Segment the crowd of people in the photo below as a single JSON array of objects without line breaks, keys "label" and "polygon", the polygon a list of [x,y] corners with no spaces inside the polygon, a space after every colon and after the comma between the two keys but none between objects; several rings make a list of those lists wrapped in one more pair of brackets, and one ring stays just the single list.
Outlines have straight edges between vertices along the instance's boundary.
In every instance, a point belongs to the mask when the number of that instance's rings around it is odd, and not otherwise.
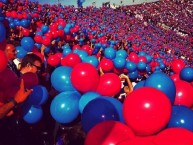
[{"label": "crowd of people", "polygon": [[[145,73],[141,73],[140,79],[139,77],[129,79],[125,72],[113,71],[119,75],[121,79],[126,81],[127,83],[115,97],[123,103],[126,96],[133,91],[132,83],[140,82],[138,80],[146,79],[159,65],[159,59],[162,59],[164,66],[163,72],[172,75],[171,63],[175,60],[181,59],[186,66],[193,67],[193,37],[193,22],[192,5],[191,0],[174,0],[170,1],[166,0],[129,6],[120,6],[115,9],[105,6],[98,8],[92,6],[84,8],[77,8],[73,6],[52,5],[46,4],[42,5],[37,2],[31,2],[23,3],[19,1],[9,0],[11,1],[0,2],[0,19],[6,29],[6,38],[1,42],[0,47],[5,53],[8,59],[7,68],[15,73],[19,79],[24,73],[32,73],[37,74],[39,80],[39,84],[45,86],[48,91],[49,97],[47,103],[42,107],[45,113],[42,120],[34,125],[28,124],[20,118],[20,113],[15,112],[11,117],[5,116],[16,106],[25,101],[27,97],[34,90],[24,90],[24,83],[21,79],[20,88],[12,99],[6,100],[3,98],[1,84],[0,87],[0,101],[4,101],[4,105],[0,110],[1,127],[0,140],[0,144],[5,145],[54,145],[80,145],[84,144],[85,134],[81,127],[80,121],[80,117],[70,124],[59,124],[53,119],[48,111],[52,100],[58,93],[53,87],[51,83],[51,75],[54,70],[58,66],[60,62],[55,64],[50,60],[50,56],[57,54],[66,56],[65,47],[68,46],[73,50],[87,45],[91,50],[89,55],[94,55],[98,58],[99,62],[104,58],[104,52],[107,47],[112,47],[116,50],[125,50],[128,56],[132,53],[138,54],[142,51],[152,57],[152,68]],[[35,43],[32,49],[27,52],[23,55],[24,50],[19,48],[24,37],[29,37],[33,39]],[[104,72],[101,68],[97,68],[101,76]],[[126,94],[124,98],[119,98],[122,92]]]}]

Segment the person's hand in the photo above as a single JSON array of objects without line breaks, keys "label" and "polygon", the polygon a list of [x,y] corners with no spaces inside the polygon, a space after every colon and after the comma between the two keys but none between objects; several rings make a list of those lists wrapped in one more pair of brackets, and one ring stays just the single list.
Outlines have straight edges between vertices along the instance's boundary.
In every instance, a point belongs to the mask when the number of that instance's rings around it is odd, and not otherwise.
[{"label": "person's hand", "polygon": [[126,75],[124,74],[122,74],[119,76],[121,80],[130,78]]},{"label": "person's hand", "polygon": [[20,86],[20,88],[17,92],[14,98],[17,103],[21,103],[25,101],[27,98],[32,92],[32,90],[25,90],[24,85],[24,81],[25,80],[21,79]]}]

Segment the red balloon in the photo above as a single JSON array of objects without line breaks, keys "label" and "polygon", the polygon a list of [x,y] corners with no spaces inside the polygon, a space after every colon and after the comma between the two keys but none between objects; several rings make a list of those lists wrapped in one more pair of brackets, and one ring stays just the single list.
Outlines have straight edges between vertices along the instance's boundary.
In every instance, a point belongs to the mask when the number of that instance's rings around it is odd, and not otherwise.
[{"label": "red balloon", "polygon": [[[34,39],[36,43],[40,43],[41,45],[43,38],[42,40],[42,36],[38,35],[34,36]],[[44,41],[44,43],[45,43],[45,42]]]},{"label": "red balloon", "polygon": [[103,96],[113,96],[120,92],[121,88],[121,81],[118,75],[117,75],[113,73],[105,73],[105,74],[101,76],[99,80],[99,84],[97,90],[98,93]]},{"label": "red balloon", "polygon": [[0,52],[0,72],[4,70],[6,68],[8,60],[5,54],[1,49]]},{"label": "red balloon", "polygon": [[72,50],[79,49],[80,51],[81,47],[78,45],[74,45],[72,48]]},{"label": "red balloon", "polygon": [[137,64],[139,62],[138,55],[136,53],[132,52],[129,54],[129,59],[132,63],[133,62]]},{"label": "red balloon", "polygon": [[123,107],[123,116],[127,125],[134,131],[136,135],[143,136],[145,136],[152,135],[158,132],[166,126],[170,118],[171,114],[171,104],[167,96],[162,92],[154,88],[148,87],[143,87],[136,90],[135,90],[127,96],[124,102]]},{"label": "red balloon", "polygon": [[5,49],[7,44],[7,40],[5,39],[1,42],[0,43],[0,50],[4,51]]},{"label": "red balloon", "polygon": [[138,59],[139,62],[142,62],[147,63],[147,58],[144,56],[139,56]]},{"label": "red balloon", "polygon": [[18,86],[19,84],[19,80],[17,76],[14,72],[7,68],[5,69],[1,72],[0,73],[0,91],[4,91],[14,86]]},{"label": "red balloon", "polygon": [[176,59],[178,60],[174,60],[171,65],[172,70],[176,73],[179,73],[185,66],[184,60],[180,59]]},{"label": "red balloon", "polygon": [[111,72],[109,71],[113,70],[114,66],[112,60],[104,58],[102,58],[102,60],[100,62],[99,66],[102,68],[103,72]]},{"label": "red balloon", "polygon": [[93,127],[88,133],[86,137],[84,145],[118,145],[116,144],[122,141],[134,138],[134,134],[130,128],[120,122],[116,121],[105,121],[103,122],[98,124]]},{"label": "red balloon", "polygon": [[135,137],[131,139],[118,143],[117,145],[155,145],[153,142],[153,140],[154,136],[149,136],[151,137],[147,136],[149,137]]},{"label": "red balloon", "polygon": [[44,46],[49,46],[51,43],[51,39],[47,37],[46,37],[42,40],[42,44],[46,45]]},{"label": "red balloon", "polygon": [[55,67],[55,66],[59,65],[61,59],[56,55],[50,55],[47,60],[48,64]]},{"label": "red balloon", "polygon": [[89,55],[93,54],[92,53],[92,50],[90,46],[88,45],[83,45],[81,48],[81,49],[86,51],[88,54]]},{"label": "red balloon", "polygon": [[73,67],[80,63],[81,61],[81,59],[79,55],[75,53],[70,53],[64,57],[66,58],[64,59],[62,59],[61,64],[64,66],[68,66]]},{"label": "red balloon", "polygon": [[26,89],[31,89],[35,86],[38,85],[39,82],[38,77],[36,73],[29,72],[24,74],[19,78],[24,80],[24,85]]},{"label": "red balloon", "polygon": [[30,33],[28,29],[23,28],[22,31],[23,36],[29,36]]},{"label": "red balloon", "polygon": [[179,74],[174,74],[169,77],[175,82],[180,81],[181,80],[179,76]]},{"label": "red balloon", "polygon": [[156,145],[192,145],[193,143],[193,133],[190,131],[186,129],[182,128],[168,128],[162,131],[158,134],[155,136],[154,140],[153,140]]},{"label": "red balloon", "polygon": [[97,70],[92,64],[86,63],[81,63],[77,64],[72,70],[71,75],[71,81],[74,87],[79,91],[84,93],[90,91],[95,91],[97,88],[99,81],[99,75]]},{"label": "red balloon", "polygon": [[175,82],[176,90],[176,95],[174,104],[177,105],[183,105],[189,107],[191,107],[193,104],[193,86],[189,83],[185,81],[179,80],[181,81],[177,81]]}]

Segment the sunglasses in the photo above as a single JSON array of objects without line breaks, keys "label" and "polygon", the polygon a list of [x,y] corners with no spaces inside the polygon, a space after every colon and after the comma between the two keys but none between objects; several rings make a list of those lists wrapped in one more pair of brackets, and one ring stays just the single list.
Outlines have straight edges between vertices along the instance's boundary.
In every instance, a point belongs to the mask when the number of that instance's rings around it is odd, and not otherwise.
[{"label": "sunglasses", "polygon": [[40,72],[41,71],[41,67],[34,64],[31,65],[34,66],[35,66],[37,70],[37,72]]}]

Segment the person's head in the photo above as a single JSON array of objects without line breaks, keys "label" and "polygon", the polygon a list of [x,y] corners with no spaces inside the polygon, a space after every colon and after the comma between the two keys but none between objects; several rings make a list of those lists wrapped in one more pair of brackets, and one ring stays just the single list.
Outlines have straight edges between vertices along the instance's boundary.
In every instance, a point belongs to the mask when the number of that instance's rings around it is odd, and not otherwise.
[{"label": "person's head", "polygon": [[16,50],[14,45],[10,44],[6,44],[5,51],[6,57],[7,55],[8,60],[13,61],[16,57]]},{"label": "person's head", "polygon": [[41,67],[42,61],[40,57],[32,53],[33,54],[27,54],[22,60],[20,64],[20,72],[23,74],[28,72],[37,73],[41,71]]}]

